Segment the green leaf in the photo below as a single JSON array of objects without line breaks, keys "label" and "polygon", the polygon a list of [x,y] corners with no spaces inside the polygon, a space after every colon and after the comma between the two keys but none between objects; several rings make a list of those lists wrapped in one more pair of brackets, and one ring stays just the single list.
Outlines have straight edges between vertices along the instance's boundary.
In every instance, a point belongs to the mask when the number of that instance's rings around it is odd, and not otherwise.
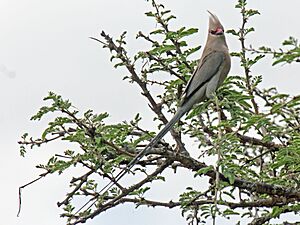
[{"label": "green leaf", "polygon": [[235,36],[239,36],[239,32],[235,31],[237,30],[231,29],[229,30],[228,30],[225,32],[231,34]]},{"label": "green leaf", "polygon": [[280,217],[278,216],[282,213],[282,209],[280,207],[276,206],[272,208],[271,216],[274,218]]},{"label": "green leaf", "polygon": [[155,30],[149,33],[153,35],[154,34],[163,34],[165,31],[162,29],[159,29]]},{"label": "green leaf", "polygon": [[235,174],[233,173],[234,172],[227,169],[224,169],[224,167],[222,172],[225,177],[228,178],[229,182],[229,184],[232,184],[230,185],[234,184],[235,178]]},{"label": "green leaf", "polygon": [[235,210],[227,209],[223,212],[223,215],[227,216],[228,215],[239,215],[239,213],[234,211]]},{"label": "green leaf", "polygon": [[245,13],[247,17],[250,17],[256,15],[260,15],[260,14],[258,10],[248,9],[250,10],[246,10]]},{"label": "green leaf", "polygon": [[152,12],[146,12],[145,15],[149,17],[155,17],[156,15]]},{"label": "green leaf", "polygon": [[202,168],[197,171],[194,176],[198,176],[199,175],[200,176],[204,174],[204,175],[211,171],[214,171],[214,167],[212,166],[208,166],[203,168]]},{"label": "green leaf", "polygon": [[196,28],[190,28],[190,29],[178,32],[179,34],[178,35],[178,39],[182,39],[180,38],[191,35],[198,32],[198,29]]}]

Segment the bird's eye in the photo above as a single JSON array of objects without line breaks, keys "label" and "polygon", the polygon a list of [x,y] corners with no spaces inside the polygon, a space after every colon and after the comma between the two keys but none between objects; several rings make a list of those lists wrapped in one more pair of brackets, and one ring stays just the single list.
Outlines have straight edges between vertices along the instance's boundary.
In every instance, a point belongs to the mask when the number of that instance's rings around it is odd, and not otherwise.
[{"label": "bird's eye", "polygon": [[214,30],[210,30],[211,35],[212,34],[216,34],[216,31]]}]

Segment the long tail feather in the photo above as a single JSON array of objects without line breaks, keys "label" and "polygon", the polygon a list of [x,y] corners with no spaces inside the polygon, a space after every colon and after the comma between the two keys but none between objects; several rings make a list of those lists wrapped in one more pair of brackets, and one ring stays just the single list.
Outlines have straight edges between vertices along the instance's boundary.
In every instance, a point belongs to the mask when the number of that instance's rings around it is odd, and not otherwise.
[{"label": "long tail feather", "polygon": [[127,164],[126,168],[125,168],[118,173],[113,182],[112,181],[105,186],[100,192],[100,193],[109,189],[125,175],[141,158],[157,144],[160,140],[162,138],[166,135],[166,133],[170,131],[174,125],[187,111],[185,107],[182,107],[178,109],[178,110],[171,120],[167,123],[163,129],[156,135],[146,147],[141,151]]}]

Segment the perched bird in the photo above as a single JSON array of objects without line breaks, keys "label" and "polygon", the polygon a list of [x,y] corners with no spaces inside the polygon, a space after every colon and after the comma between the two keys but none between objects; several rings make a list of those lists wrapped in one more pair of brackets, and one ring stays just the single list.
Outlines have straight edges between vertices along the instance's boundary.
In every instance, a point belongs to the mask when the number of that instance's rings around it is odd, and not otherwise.
[{"label": "perched bird", "polygon": [[[206,45],[205,46],[202,55],[196,68],[186,87],[182,101],[176,113],[173,117],[165,126],[151,141],[143,150],[139,152],[119,174],[115,178],[115,182],[119,181],[151,148],[153,148],[166,133],[171,130],[175,123],[196,104],[202,102],[207,98],[211,98],[216,90],[223,82],[229,72],[231,66],[231,62],[225,38],[223,27],[217,16],[208,11],[210,15],[209,22],[209,27]],[[110,183],[102,189],[102,191],[114,185]]]}]

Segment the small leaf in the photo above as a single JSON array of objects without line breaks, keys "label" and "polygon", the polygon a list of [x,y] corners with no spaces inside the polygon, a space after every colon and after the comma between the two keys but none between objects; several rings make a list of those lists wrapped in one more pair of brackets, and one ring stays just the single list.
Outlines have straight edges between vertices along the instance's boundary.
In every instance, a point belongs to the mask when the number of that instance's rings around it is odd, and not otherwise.
[{"label": "small leaf", "polygon": [[210,171],[214,171],[214,167],[212,166],[209,166],[202,168],[197,171],[195,175],[195,176],[200,175],[200,176],[204,174],[204,175],[208,173]]},{"label": "small leaf", "polygon": [[224,216],[229,215],[239,215],[239,213],[234,211],[235,210],[227,209],[223,212],[223,215],[226,215]]}]

